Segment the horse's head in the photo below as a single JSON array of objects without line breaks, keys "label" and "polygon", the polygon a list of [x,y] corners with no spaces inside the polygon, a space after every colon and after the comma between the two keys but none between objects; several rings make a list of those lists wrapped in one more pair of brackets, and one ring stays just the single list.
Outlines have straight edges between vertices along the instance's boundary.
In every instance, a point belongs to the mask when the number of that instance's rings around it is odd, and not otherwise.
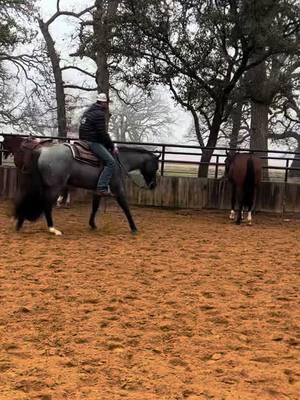
[{"label": "horse's head", "polygon": [[146,158],[140,169],[140,171],[149,189],[152,190],[157,186],[157,173],[159,166],[159,159],[160,155],[158,156],[152,153],[149,153],[149,157]]},{"label": "horse's head", "polygon": [[5,136],[3,141],[2,144],[3,153],[4,159],[7,159],[9,155],[13,154],[14,144],[14,138],[11,136]]},{"label": "horse's head", "polygon": [[14,155],[19,149],[24,139],[22,137],[14,136],[5,136],[3,141],[2,143],[2,147],[3,151],[4,159],[7,159],[10,154]]},{"label": "horse's head", "polygon": [[225,175],[228,175],[230,168],[231,165],[237,153],[235,151],[231,151],[227,152],[226,150],[226,156],[227,156],[225,160]]}]

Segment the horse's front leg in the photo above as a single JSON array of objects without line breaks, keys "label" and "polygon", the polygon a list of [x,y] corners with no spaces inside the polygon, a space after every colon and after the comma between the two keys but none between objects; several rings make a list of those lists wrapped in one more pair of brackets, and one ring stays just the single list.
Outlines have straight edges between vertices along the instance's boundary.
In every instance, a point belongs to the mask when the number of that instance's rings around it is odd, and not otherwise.
[{"label": "horse's front leg", "polygon": [[15,220],[14,218],[14,221],[16,221],[16,226],[15,224],[16,231],[19,231],[22,227],[25,220],[23,217],[19,217]]},{"label": "horse's front leg", "polygon": [[121,193],[116,196],[116,199],[119,205],[122,209],[126,216],[132,233],[136,233],[137,232],[137,228],[134,221],[130,211],[129,207],[125,194]]},{"label": "horse's front leg", "polygon": [[92,209],[89,220],[89,224],[92,229],[96,229],[97,227],[95,221],[95,217],[100,205],[101,197],[96,195],[93,195],[92,205]]},{"label": "horse's front leg", "polygon": [[231,210],[229,218],[232,220],[236,219],[235,218],[235,210],[236,194],[236,185],[234,184],[232,184],[232,188],[231,203]]},{"label": "horse's front leg", "polygon": [[66,207],[70,207],[71,198],[70,197],[70,191],[68,187],[65,187],[62,191],[57,200],[56,205],[59,209],[62,205],[65,205]]},{"label": "horse's front leg", "polygon": [[66,199],[66,207],[68,207],[68,209],[71,205],[71,198],[70,191],[68,191]]},{"label": "horse's front leg", "polygon": [[62,235],[62,232],[58,230],[54,227],[52,215],[52,206],[51,204],[47,204],[45,207],[44,211],[48,227],[50,233],[51,233],[55,235]]}]

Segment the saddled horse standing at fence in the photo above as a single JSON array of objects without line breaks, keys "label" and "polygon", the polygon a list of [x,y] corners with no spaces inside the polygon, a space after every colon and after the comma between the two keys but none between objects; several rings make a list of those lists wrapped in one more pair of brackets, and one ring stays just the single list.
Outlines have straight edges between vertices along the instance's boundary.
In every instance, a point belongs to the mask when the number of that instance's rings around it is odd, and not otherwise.
[{"label": "saddled horse standing at fence", "polygon": [[227,153],[227,157],[225,161],[225,171],[232,186],[231,208],[230,219],[235,219],[235,211],[236,197],[238,202],[238,211],[236,220],[236,224],[240,224],[242,219],[242,212],[244,207],[246,207],[248,212],[247,221],[250,226],[252,222],[252,213],[255,207],[258,187],[261,180],[262,172],[262,164],[260,159],[252,154],[240,153]]},{"label": "saddled horse standing at fence", "polygon": [[[76,142],[71,145],[66,143],[52,144],[45,146],[34,146],[30,149],[30,143],[25,142],[20,148],[19,157],[23,156],[24,170],[21,176],[20,187],[17,194],[15,212],[17,231],[21,228],[25,220],[36,221],[44,212],[49,230],[57,236],[62,233],[54,227],[52,215],[52,208],[59,194],[66,185],[95,191],[99,175],[103,167],[102,163],[89,151],[89,147],[83,142]],[[119,161],[111,182],[111,190],[116,200],[126,216],[132,233],[138,231],[129,209],[125,186],[124,175],[133,170],[140,171],[149,189],[154,189],[156,185],[156,176],[159,165],[158,156],[151,152],[138,147],[120,147]],[[92,228],[96,228],[95,218],[100,202],[100,196],[94,195],[92,208],[89,223]]]}]

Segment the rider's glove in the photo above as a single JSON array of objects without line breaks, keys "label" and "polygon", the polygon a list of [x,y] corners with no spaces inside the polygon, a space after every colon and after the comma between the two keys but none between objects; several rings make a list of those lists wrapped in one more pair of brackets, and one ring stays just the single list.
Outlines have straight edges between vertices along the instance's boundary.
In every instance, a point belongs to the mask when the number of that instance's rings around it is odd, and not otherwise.
[{"label": "rider's glove", "polygon": [[116,155],[120,154],[119,153],[119,150],[116,144],[114,144],[113,154]]}]

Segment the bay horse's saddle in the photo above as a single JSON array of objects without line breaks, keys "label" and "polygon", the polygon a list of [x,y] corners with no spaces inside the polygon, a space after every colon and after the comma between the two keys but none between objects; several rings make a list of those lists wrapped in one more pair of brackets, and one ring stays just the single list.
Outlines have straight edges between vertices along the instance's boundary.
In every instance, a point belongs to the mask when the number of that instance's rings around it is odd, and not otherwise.
[{"label": "bay horse's saddle", "polygon": [[71,149],[73,157],[76,160],[93,166],[98,167],[102,164],[98,157],[94,155],[91,151],[88,143],[84,141],[80,140],[78,140],[71,143],[63,143]]},{"label": "bay horse's saddle", "polygon": [[[18,168],[24,173],[30,173],[32,166],[32,162],[34,155],[39,148],[45,146],[49,146],[53,144],[52,139],[37,139],[32,138],[28,139],[25,139],[22,143],[19,150],[15,155],[15,163]],[[101,162],[90,150],[88,143],[84,141],[77,140],[72,143],[65,143],[63,144],[70,148],[74,159],[81,162],[97,167],[101,167]]]},{"label": "bay horse's saddle", "polygon": [[37,149],[40,148],[40,147],[48,144],[48,145],[52,143],[52,139],[37,139],[33,138],[31,139],[27,139],[22,142],[21,147],[24,150],[28,150],[32,151]]}]

